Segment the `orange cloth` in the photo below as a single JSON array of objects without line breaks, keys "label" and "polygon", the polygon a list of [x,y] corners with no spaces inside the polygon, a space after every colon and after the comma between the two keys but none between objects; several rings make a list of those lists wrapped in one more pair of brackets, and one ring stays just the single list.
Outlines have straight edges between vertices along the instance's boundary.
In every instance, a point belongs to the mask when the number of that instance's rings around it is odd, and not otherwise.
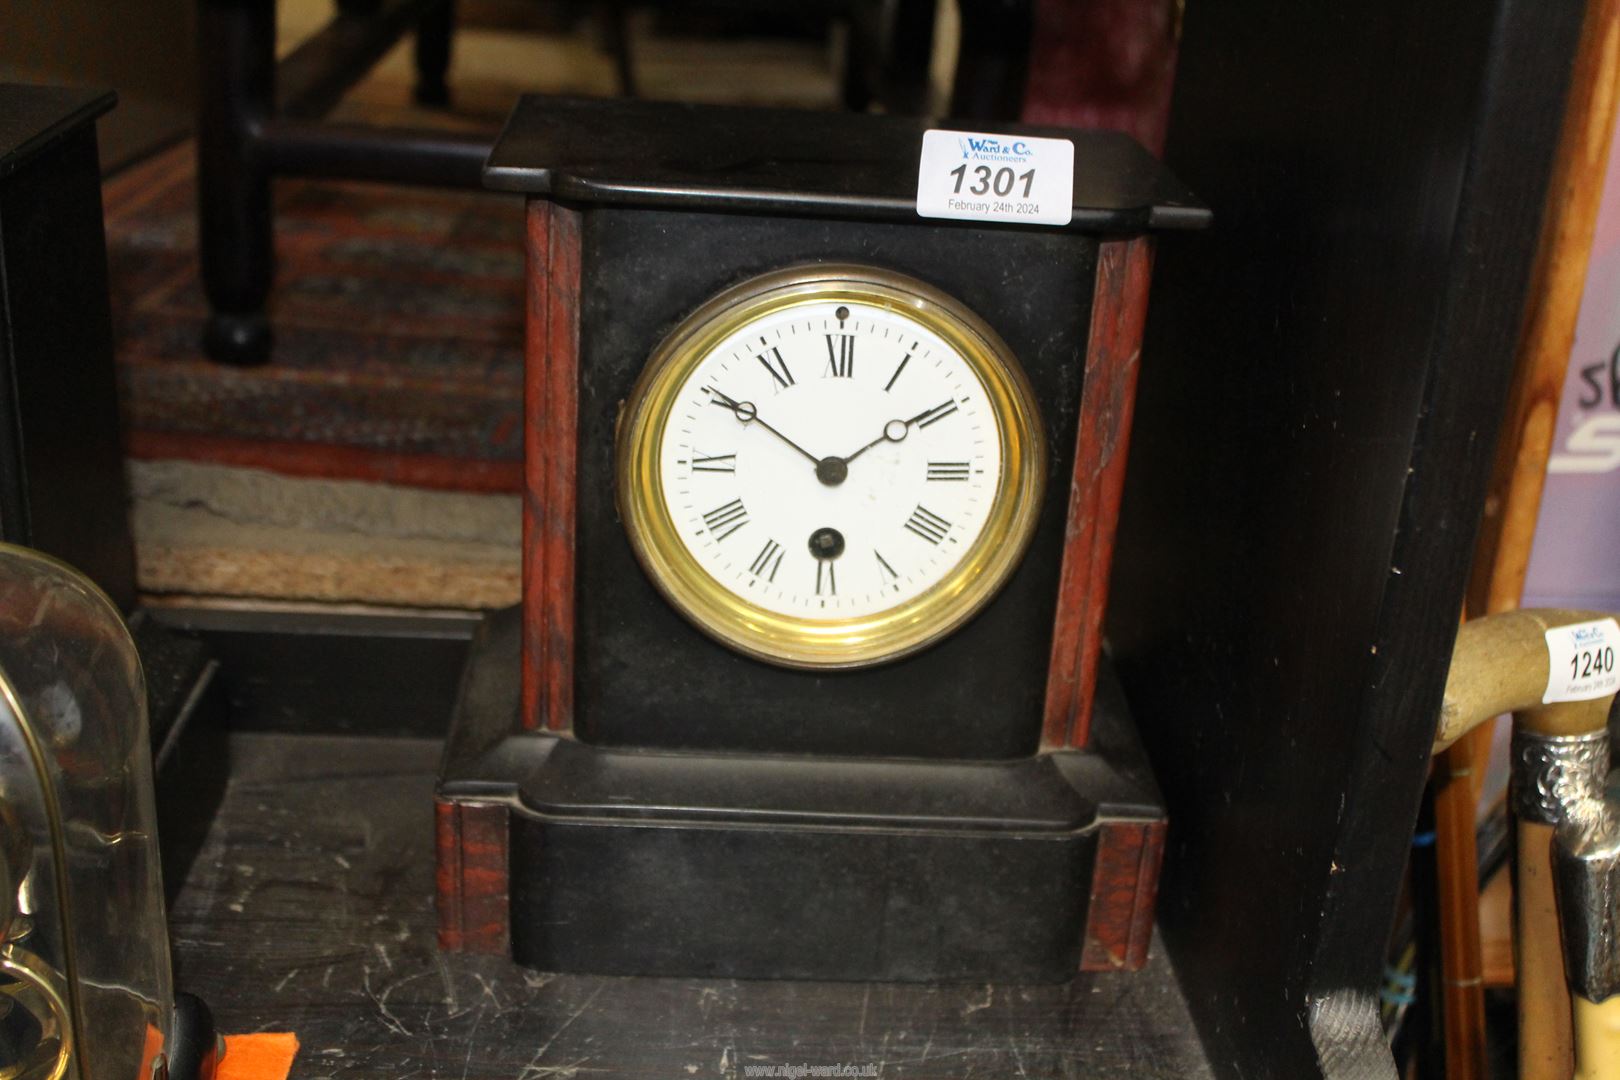
[{"label": "orange cloth", "polygon": [[226,1051],[216,1068],[215,1080],[285,1080],[299,1047],[298,1039],[294,1033],[261,1033],[257,1034],[225,1036]]},{"label": "orange cloth", "polygon": [[165,1035],[163,1031],[149,1022],[146,1027],[142,1061],[138,1076],[145,1077],[152,1075],[152,1066],[157,1056],[164,1048]]}]

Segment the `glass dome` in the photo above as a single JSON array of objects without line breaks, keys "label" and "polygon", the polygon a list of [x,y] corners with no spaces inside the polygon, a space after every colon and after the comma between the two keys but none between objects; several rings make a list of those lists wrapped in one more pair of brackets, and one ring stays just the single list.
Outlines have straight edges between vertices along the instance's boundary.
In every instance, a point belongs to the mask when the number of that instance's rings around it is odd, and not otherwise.
[{"label": "glass dome", "polygon": [[136,650],[118,610],[100,590],[77,572],[35,551],[0,544],[0,897],[0,1080],[164,1080],[176,1051],[174,1002],[158,849],[144,678]]}]

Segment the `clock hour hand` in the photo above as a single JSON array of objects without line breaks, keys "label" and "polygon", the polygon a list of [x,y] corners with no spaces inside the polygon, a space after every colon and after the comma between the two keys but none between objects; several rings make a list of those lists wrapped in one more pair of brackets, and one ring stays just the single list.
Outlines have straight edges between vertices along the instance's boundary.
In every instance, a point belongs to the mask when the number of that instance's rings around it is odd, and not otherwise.
[{"label": "clock hour hand", "polygon": [[939,411],[939,406],[924,411],[907,420],[894,419],[887,422],[881,434],[875,439],[844,458],[846,466],[866,451],[886,441],[897,443],[904,440],[912,426]]},{"label": "clock hour hand", "polygon": [[816,465],[820,465],[821,460],[790,439],[758,416],[757,407],[751,402],[740,402],[711,387],[705,387],[711,396],[711,403],[729,410],[744,424],[756,423]]}]

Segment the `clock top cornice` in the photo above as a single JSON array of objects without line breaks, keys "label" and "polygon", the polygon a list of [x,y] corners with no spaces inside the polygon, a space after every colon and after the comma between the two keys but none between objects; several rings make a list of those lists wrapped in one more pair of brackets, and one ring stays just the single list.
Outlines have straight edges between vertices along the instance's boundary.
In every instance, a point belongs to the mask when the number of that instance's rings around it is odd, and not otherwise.
[{"label": "clock top cornice", "polygon": [[[1130,137],[1122,133],[811,111],[527,95],[518,105],[485,165],[486,186],[572,203],[926,223],[945,228],[959,225],[918,217],[916,203],[918,154],[924,130],[943,127],[999,135],[1069,138],[1075,143],[1073,218],[1067,230],[1127,236],[1153,230],[1202,228],[1211,214],[1168,170]],[[973,222],[975,228],[1052,228]]]}]

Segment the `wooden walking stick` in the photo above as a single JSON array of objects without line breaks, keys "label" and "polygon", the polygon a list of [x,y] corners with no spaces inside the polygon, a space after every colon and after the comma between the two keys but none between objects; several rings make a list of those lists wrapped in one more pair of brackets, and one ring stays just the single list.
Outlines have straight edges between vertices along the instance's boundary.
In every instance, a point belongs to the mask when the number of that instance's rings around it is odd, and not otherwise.
[{"label": "wooden walking stick", "polygon": [[[1620,84],[1620,0],[1590,0],[1573,74],[1516,363],[1517,368],[1475,556],[1467,604],[1470,618],[1514,610],[1522,595],[1555,428],[1559,400],[1575,334],[1616,115],[1616,91]],[[1487,724],[1459,741],[1437,759],[1435,810],[1446,1064],[1448,1080],[1482,1080],[1485,1075],[1485,1032],[1475,816],[1492,735]]]},{"label": "wooden walking stick", "polygon": [[[1600,823],[1614,817],[1616,804],[1604,794],[1609,757],[1607,715],[1620,682],[1615,667],[1620,645],[1620,624],[1599,613],[1559,610],[1520,610],[1469,622],[1458,632],[1435,748],[1440,752],[1486,721],[1507,711],[1514,714],[1513,806],[1517,819],[1517,976],[1519,1003],[1519,1077],[1528,1080],[1612,1080],[1620,1077],[1620,1000],[1614,978],[1620,944],[1613,934],[1620,869],[1620,843]],[[1560,897],[1554,879],[1555,856],[1569,881]],[[1583,943],[1566,970],[1565,944]]]}]

